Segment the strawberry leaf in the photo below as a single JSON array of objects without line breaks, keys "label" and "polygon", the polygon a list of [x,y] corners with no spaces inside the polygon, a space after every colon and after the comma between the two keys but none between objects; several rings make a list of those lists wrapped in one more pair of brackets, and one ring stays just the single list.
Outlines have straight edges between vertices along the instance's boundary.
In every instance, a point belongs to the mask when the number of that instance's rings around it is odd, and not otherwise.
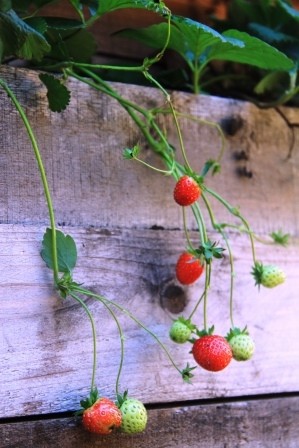
[{"label": "strawberry leaf", "polygon": [[30,60],[32,59],[37,60],[41,60],[44,55],[49,52],[51,47],[43,35],[28,24],[23,20],[11,9],[6,12],[0,12],[0,45],[2,48],[2,57],[7,56],[16,56],[20,58]]},{"label": "strawberry leaf", "polygon": [[53,60],[68,61],[89,62],[96,49],[96,44],[95,39],[91,33],[82,27],[82,23],[72,20],[52,21],[46,20],[50,31],[49,43],[50,41],[52,49],[49,55],[50,61],[52,64]]},{"label": "strawberry leaf", "polygon": [[241,32],[237,30],[227,30],[222,35],[227,39],[233,41],[237,40],[243,42],[244,46],[241,48],[234,46],[230,48],[226,48],[219,46],[215,46],[208,52],[208,60],[216,59],[248,64],[264,69],[271,70],[291,70],[294,66],[294,62],[285,55],[285,54],[263,41],[244,32]]},{"label": "strawberry leaf", "polygon": [[[66,235],[62,232],[56,229],[57,250],[58,264],[58,268],[59,272],[67,273],[71,273],[74,268],[76,264],[77,258],[77,254],[76,245],[73,239],[70,235]],[[53,270],[54,262],[53,264],[52,241],[52,230],[48,227],[43,237],[41,256],[45,262],[48,268]]]},{"label": "strawberry leaf", "polygon": [[[168,47],[177,52],[191,65],[200,58],[205,49],[218,43],[223,43],[228,41],[216,31],[205,25],[184,17],[173,16],[172,19],[170,39]],[[164,23],[150,26],[146,28],[135,30],[126,30],[120,33],[122,36],[134,38],[151,47],[158,49],[162,48],[166,41],[168,30],[168,24]],[[242,42],[236,43],[229,43],[230,46],[235,45],[243,46]]]},{"label": "strawberry leaf", "polygon": [[70,96],[71,96],[70,92],[58,79],[51,75],[47,74],[40,74],[39,77],[43,83],[47,88],[47,96],[50,109],[54,112],[60,112],[66,109],[70,101]]}]

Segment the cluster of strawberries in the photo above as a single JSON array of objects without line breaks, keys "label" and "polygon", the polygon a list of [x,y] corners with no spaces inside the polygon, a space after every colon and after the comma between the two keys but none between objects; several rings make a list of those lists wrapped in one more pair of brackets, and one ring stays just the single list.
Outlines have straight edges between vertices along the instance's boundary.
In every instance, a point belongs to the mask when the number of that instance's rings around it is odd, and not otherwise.
[{"label": "cluster of strawberries", "polygon": [[[171,340],[179,344],[189,342],[193,345],[191,352],[197,364],[208,371],[216,372],[225,369],[233,358],[238,361],[245,361],[251,358],[255,349],[255,345],[245,326],[243,330],[233,326],[225,337],[213,333],[214,327],[200,331],[191,320],[192,313],[190,318],[180,317],[173,322],[169,333]],[[126,392],[122,395],[118,395],[115,403],[107,398],[98,396],[98,392],[95,388],[86,400],[81,401],[82,410],[78,412],[82,415],[82,422],[85,429],[96,434],[106,435],[111,433],[119,427],[125,433],[132,434],[142,432],[147,426],[147,410],[141,401],[128,397]],[[179,282],[184,285],[189,285],[197,281],[205,270],[205,266],[210,262],[204,254],[189,247],[186,251],[181,254],[176,264],[176,276]],[[182,175],[176,183],[174,191],[174,201],[182,207],[193,205],[201,196],[202,190],[198,180],[190,175]],[[252,273],[257,285],[272,288],[284,282],[285,278],[284,272],[274,265],[265,265],[255,262]],[[188,366],[183,372],[183,379],[188,380],[193,376],[190,371],[194,369]],[[209,249],[214,250],[215,257],[220,259],[222,248],[216,248],[211,244]]]},{"label": "cluster of strawberries", "polygon": [[[233,358],[238,361],[250,360],[256,347],[248,332],[246,327],[242,330],[235,327],[231,328],[228,334],[224,337],[219,335],[213,334],[214,327],[201,331],[192,323],[190,318],[179,317],[173,323],[170,329],[170,337],[174,342],[179,343],[192,342],[192,355],[199,366],[207,370],[215,372],[225,369]],[[205,261],[201,255],[196,256],[195,251],[186,251],[180,255],[176,265],[176,276],[179,282],[184,285],[189,285],[195,282],[202,274],[204,270]],[[193,205],[200,197],[202,192],[199,183],[191,176],[185,175],[180,177],[175,186],[174,193],[174,199],[176,203],[183,207]],[[285,274],[281,269],[274,265],[266,265],[256,262],[253,268],[252,273],[258,286],[262,285],[269,288],[273,288],[285,281]]]},{"label": "cluster of strawberries", "polygon": [[146,428],[147,422],[147,412],[145,407],[142,402],[134,398],[129,398],[126,391],[123,395],[118,395],[115,403],[110,399],[103,397],[99,397],[97,389],[93,389],[86,400],[81,401],[82,410],[76,414],[82,414],[82,423],[84,428],[89,432],[100,435],[109,435],[115,430],[119,428],[125,433],[132,434],[142,432]]}]

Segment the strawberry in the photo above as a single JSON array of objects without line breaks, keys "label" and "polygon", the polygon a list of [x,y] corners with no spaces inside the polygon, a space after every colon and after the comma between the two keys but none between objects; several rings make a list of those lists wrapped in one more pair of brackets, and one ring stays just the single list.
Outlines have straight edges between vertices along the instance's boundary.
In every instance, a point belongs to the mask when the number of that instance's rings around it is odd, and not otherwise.
[{"label": "strawberry", "polygon": [[176,267],[176,276],[180,283],[184,285],[188,285],[194,283],[201,275],[204,269],[204,266],[200,259],[195,257],[188,252],[183,252],[180,256],[177,262]]},{"label": "strawberry", "polygon": [[192,332],[196,328],[195,325],[193,325],[189,319],[187,320],[183,317],[179,317],[178,319],[174,321],[170,329],[169,335],[172,340],[177,343],[181,344],[186,342],[190,339]]},{"label": "strawberry", "polygon": [[89,398],[81,401],[81,404],[84,409],[82,416],[82,423],[84,428],[88,431],[96,434],[103,435],[107,435],[111,433],[113,429],[121,426],[122,420],[122,414],[118,407],[112,401],[107,398],[103,397],[98,398],[98,393],[96,389],[91,392],[91,393]]},{"label": "strawberry", "polygon": [[277,286],[285,281],[286,277],[285,273],[278,267],[275,265],[264,265],[261,263],[257,262],[254,266],[251,274],[255,277],[256,285],[260,286],[261,285],[268,288],[272,288]]},{"label": "strawberry", "polygon": [[211,334],[207,334],[194,341],[192,353],[196,362],[202,367],[207,370],[215,372],[222,370],[229,364],[232,358],[232,350],[229,344],[225,338],[221,336]]},{"label": "strawberry", "polygon": [[201,194],[201,188],[192,176],[183,175],[177,182],[175,186],[173,196],[174,194],[174,199],[176,203],[182,206],[188,206],[192,204],[197,201]]},{"label": "strawberry", "polygon": [[123,396],[118,395],[118,401],[120,409],[122,416],[122,422],[121,429],[126,433],[130,434],[139,433],[145,430],[147,423],[147,412],[145,407],[142,402],[136,399],[127,397],[127,392],[125,392]]},{"label": "strawberry", "polygon": [[230,345],[231,346],[233,358],[238,361],[245,361],[251,358],[253,354],[255,349],[255,345],[246,328],[246,327],[242,330],[235,328],[231,329],[226,338]]}]

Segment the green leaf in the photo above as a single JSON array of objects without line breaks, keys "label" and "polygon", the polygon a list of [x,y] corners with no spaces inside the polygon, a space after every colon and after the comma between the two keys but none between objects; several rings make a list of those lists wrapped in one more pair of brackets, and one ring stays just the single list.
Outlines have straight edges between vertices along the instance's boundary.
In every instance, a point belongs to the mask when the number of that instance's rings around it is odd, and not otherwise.
[{"label": "green leaf", "polygon": [[76,29],[78,30],[71,31],[61,30],[51,31],[51,40],[50,40],[52,49],[49,54],[49,58],[53,60],[66,61],[89,62],[92,56],[96,50],[96,44],[95,40],[93,36],[90,32],[85,29]]},{"label": "green leaf", "polygon": [[50,51],[50,46],[44,36],[26,23],[26,22],[19,18],[17,14],[12,9],[5,13],[0,12],[0,40],[2,43],[4,56],[17,56],[21,58],[29,60],[31,59],[40,60],[44,55],[46,53]]},{"label": "green leaf", "polygon": [[[217,43],[222,43],[227,42],[227,40],[211,28],[205,25],[183,17],[173,16],[172,19],[170,39],[168,47],[169,48],[177,52],[191,65],[202,56],[205,49]],[[126,30],[121,32],[120,34],[126,37],[134,38],[151,47],[157,49],[161,49],[164,45],[166,41],[168,30],[168,23],[161,23],[146,28],[134,30]],[[231,42],[229,46],[233,45]],[[243,45],[240,43],[236,45]]]},{"label": "green leaf", "polygon": [[39,33],[43,35],[44,35],[48,27],[45,19],[41,17],[31,17],[25,20],[25,21],[30,27],[34,29]]},{"label": "green leaf", "polygon": [[[173,25],[171,29],[171,38],[169,47],[181,54],[187,62],[199,61],[207,48],[217,44],[221,44],[227,42],[227,39],[216,31],[206,25],[200,23],[189,19],[173,15],[172,20]],[[236,43],[236,45],[242,45],[242,43]],[[173,34],[174,30],[178,31]]]},{"label": "green leaf", "polygon": [[239,48],[236,46],[214,45],[210,50],[207,56],[209,61],[216,59],[248,64],[269,70],[291,70],[294,66],[293,61],[280,51],[259,39],[248,34],[237,30],[228,30],[222,34],[226,39],[242,41],[244,43],[244,47]]},{"label": "green leaf", "polygon": [[47,88],[47,96],[50,110],[54,112],[60,112],[63,110],[65,110],[69,103],[71,95],[70,92],[60,80],[51,75],[47,74],[40,74],[39,77],[44,84]]},{"label": "green leaf", "polygon": [[[77,254],[76,245],[73,239],[70,235],[66,235],[62,232],[56,229],[57,250],[58,264],[58,268],[59,272],[67,273],[71,273],[74,268],[76,264],[77,258]],[[48,268],[53,269],[52,241],[52,230],[48,227],[43,237],[41,256],[45,262]]]}]

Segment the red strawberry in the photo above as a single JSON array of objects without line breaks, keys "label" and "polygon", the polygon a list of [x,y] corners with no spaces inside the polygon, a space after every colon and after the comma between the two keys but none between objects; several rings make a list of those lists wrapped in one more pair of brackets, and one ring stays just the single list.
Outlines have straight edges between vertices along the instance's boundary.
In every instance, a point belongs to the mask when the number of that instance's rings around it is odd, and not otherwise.
[{"label": "red strawberry", "polygon": [[[83,411],[82,420],[83,427],[88,431],[94,433],[101,435],[106,435],[111,433],[113,429],[121,426],[122,420],[122,414],[118,407],[112,401],[107,398],[102,397],[97,399],[94,404],[87,408]],[[83,402],[80,403],[83,405]]]},{"label": "red strawberry", "polygon": [[197,201],[201,194],[201,190],[197,182],[192,177],[185,175],[180,178],[177,182],[174,191],[173,196],[174,194],[174,199],[179,205],[184,206],[188,206],[192,204]]},{"label": "red strawberry", "polygon": [[232,350],[229,344],[225,338],[221,336],[209,334],[210,335],[205,335],[196,340],[193,345],[192,353],[196,362],[202,367],[207,370],[215,372],[222,370],[229,364],[232,358]]},{"label": "red strawberry", "polygon": [[201,275],[204,269],[204,266],[200,260],[196,258],[191,254],[187,252],[183,252],[179,258],[176,265],[176,276],[180,283],[184,285],[188,285],[194,283]]}]

